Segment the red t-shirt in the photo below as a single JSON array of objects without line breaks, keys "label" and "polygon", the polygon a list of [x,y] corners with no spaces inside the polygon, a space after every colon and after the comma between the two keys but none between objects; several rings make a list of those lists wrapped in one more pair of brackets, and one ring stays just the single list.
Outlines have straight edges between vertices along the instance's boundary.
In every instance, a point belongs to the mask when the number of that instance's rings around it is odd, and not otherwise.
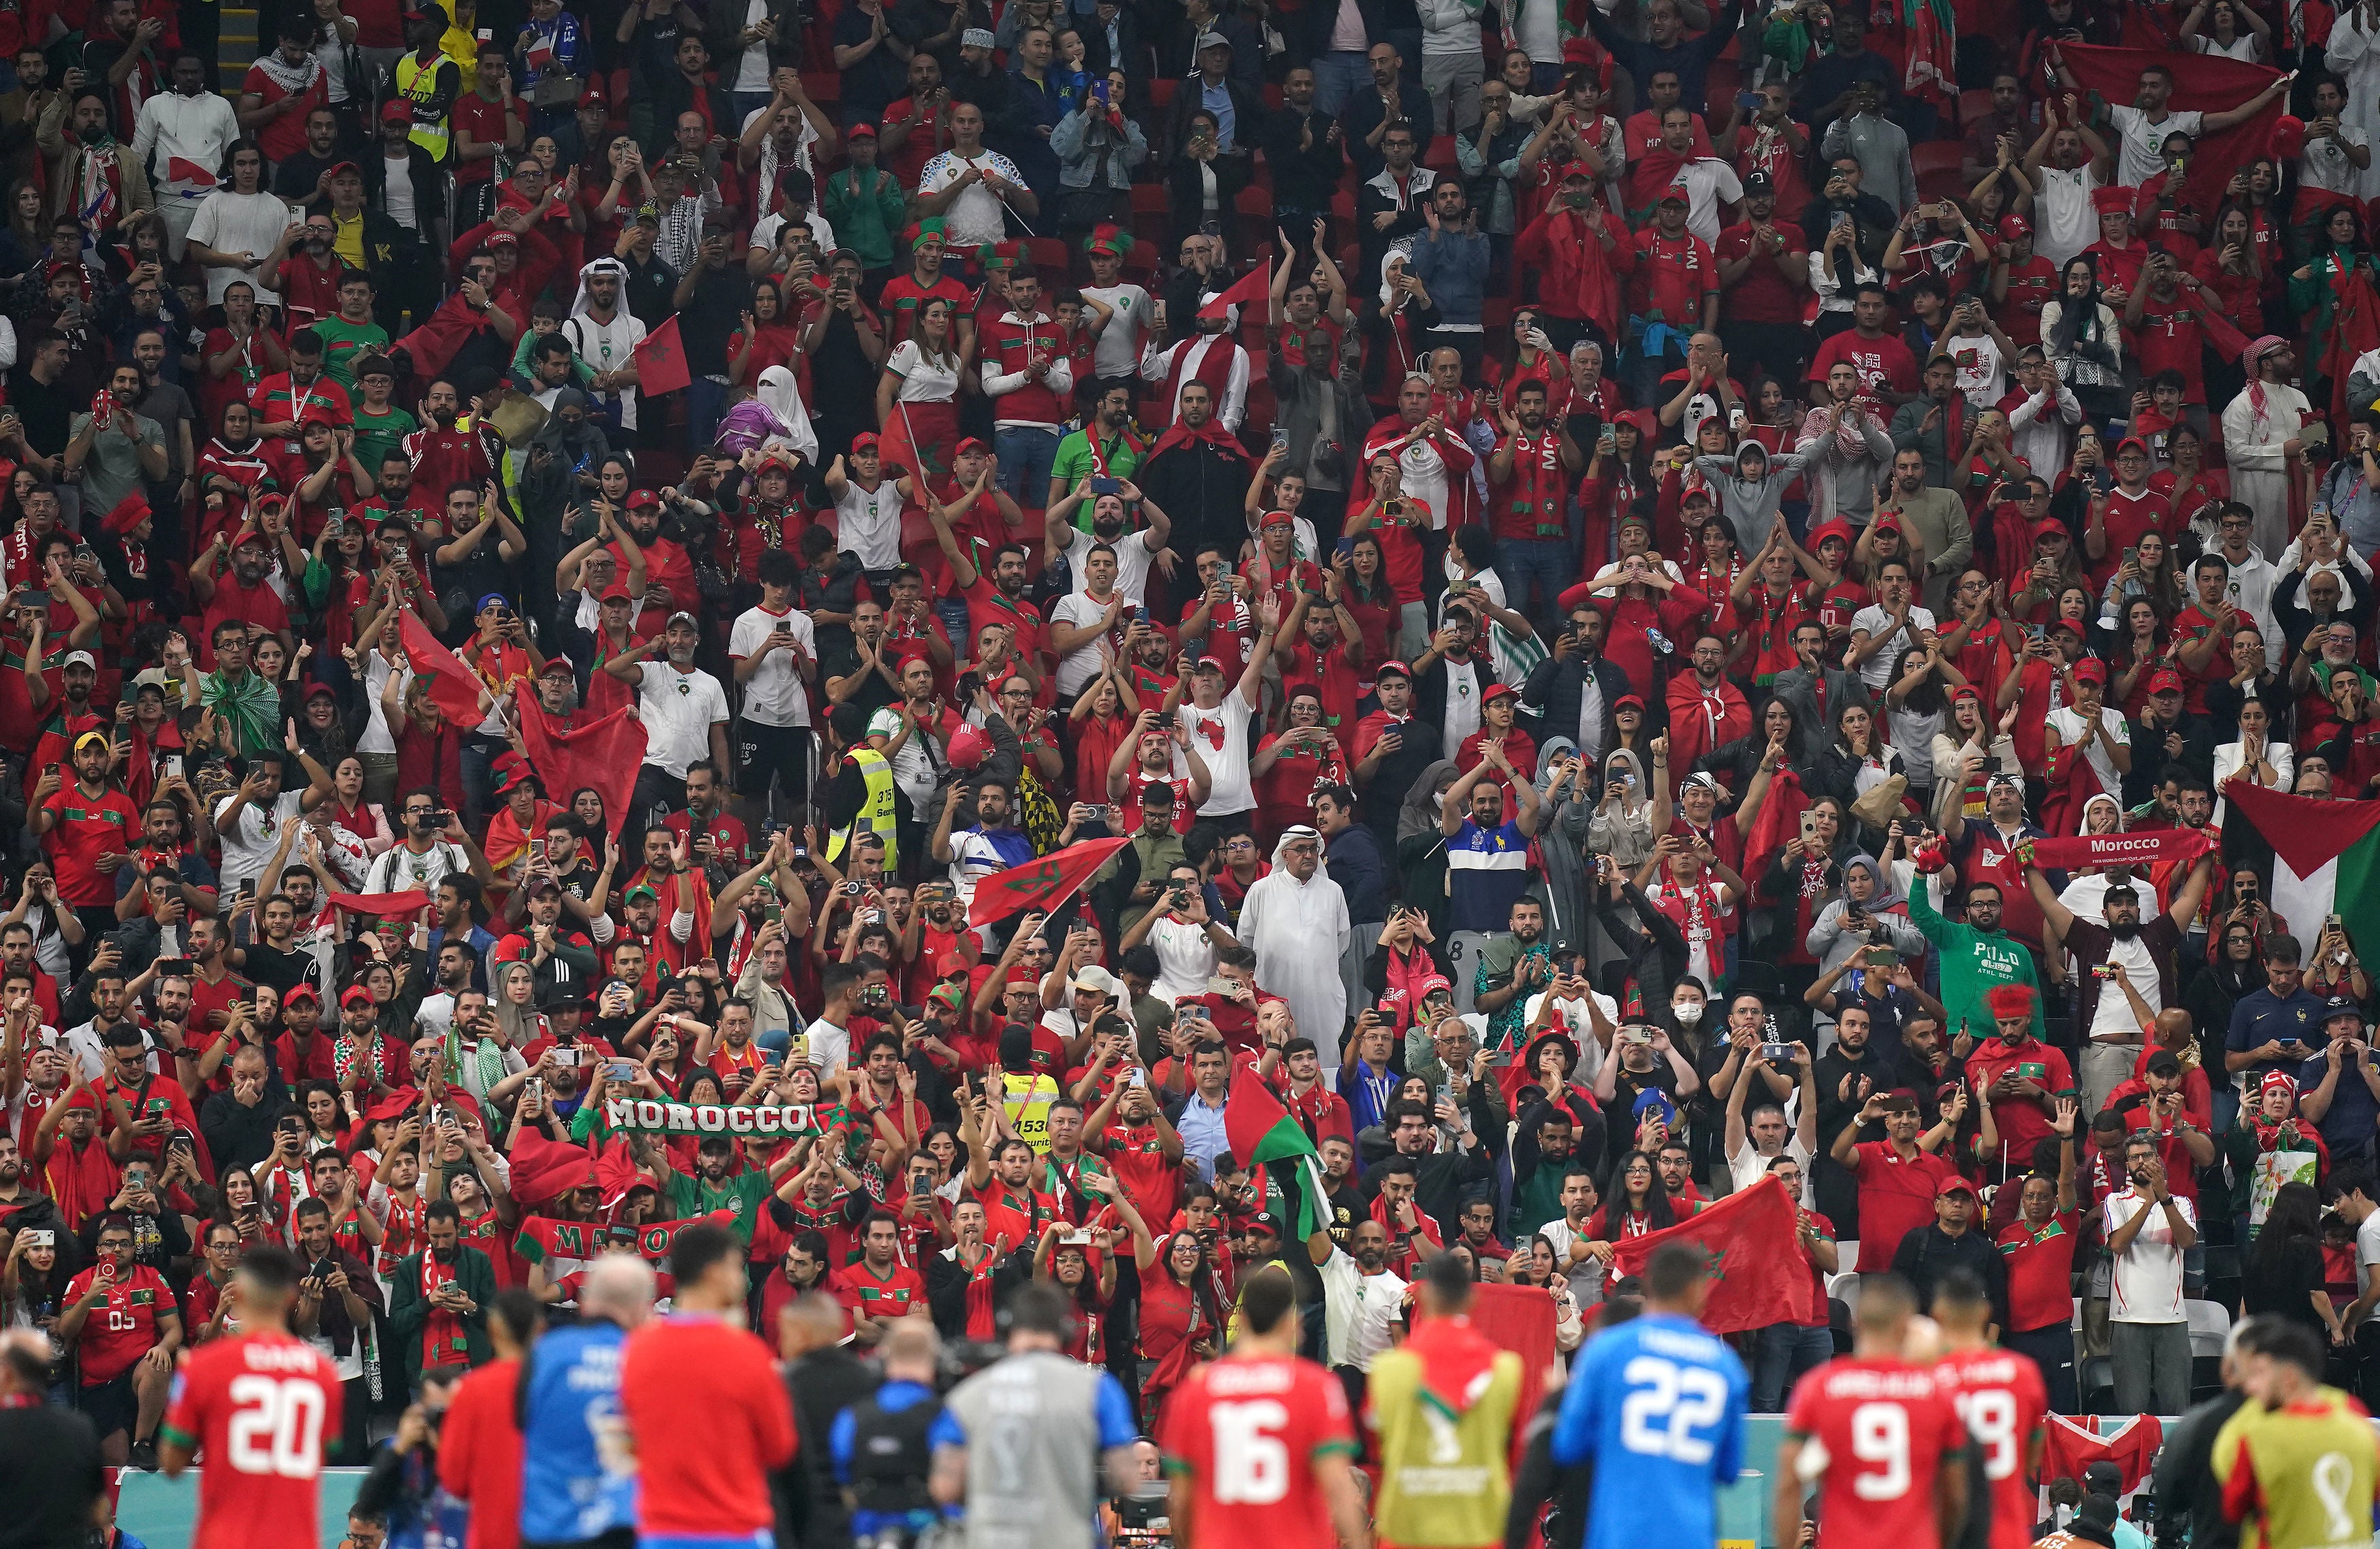
[{"label": "red t-shirt", "polygon": [[1806,273],[1807,246],[1800,232],[1786,223],[1772,221],[1771,227],[1784,241],[1782,251],[1754,250],[1755,228],[1748,220],[1720,232],[1713,255],[1721,264],[1753,259],[1749,268],[1723,293],[1721,316],[1729,321],[1799,325],[1802,320],[1802,293],[1785,279],[1780,265]]},{"label": "red t-shirt", "polygon": [[1165,1156],[1157,1125],[1134,1126],[1117,1119],[1099,1137],[1099,1148],[1134,1206],[1148,1220],[1170,1220],[1178,1205],[1181,1184],[1179,1165]]},{"label": "red t-shirt", "polygon": [[[451,109],[452,127],[458,131],[468,128],[473,141],[484,144],[502,144],[507,134],[507,103],[502,99],[491,103],[474,90],[458,96]],[[495,163],[493,157],[455,162],[453,176],[456,185],[478,185],[492,180]]]},{"label": "red t-shirt", "polygon": [[1948,1394],[1983,1458],[1985,1476],[1991,1493],[1990,1549],[2028,1549],[2038,1497],[2026,1468],[2034,1437],[2042,1431],[2047,1405],[2045,1383],[2035,1363],[2024,1354],[2000,1349],[1980,1349],[1949,1354],[1937,1363],[1933,1374],[1938,1387]]},{"label": "red t-shirt", "polygon": [[196,1448],[204,1465],[200,1473],[199,1520],[192,1549],[314,1549],[320,1538],[318,1487],[324,1437],[342,1434],[344,1388],[330,1360],[302,1341],[281,1333],[257,1333],[216,1340],[192,1350],[176,1377],[162,1434],[179,1445]]},{"label": "red t-shirt", "polygon": [[2038,255],[2021,263],[2010,263],[2007,269],[2007,295],[1993,315],[2003,330],[2019,348],[2040,342],[2040,320],[2045,302],[2055,294],[2058,282],[2056,268]]},{"label": "red t-shirt", "polygon": [[[91,1310],[81,1330],[79,1344],[81,1386],[87,1388],[104,1385],[132,1368],[158,1341],[157,1319],[160,1311],[178,1313],[178,1303],[169,1287],[153,1269],[137,1265],[117,1274],[103,1303]],[[70,1305],[91,1293],[100,1270],[96,1265],[83,1271],[68,1283],[60,1306]]]},{"label": "red t-shirt", "polygon": [[1964,1450],[1967,1432],[1950,1398],[1928,1372],[1896,1359],[1837,1358],[1796,1385],[1787,1418],[1787,1434],[1823,1448],[1827,1462],[1818,1513],[1830,1549],[1939,1549],[1935,1478],[1944,1458]]},{"label": "red t-shirt", "polygon": [[140,828],[140,818],[127,797],[117,790],[106,789],[96,799],[84,794],[76,782],[51,794],[43,808],[55,816],[55,825],[43,838],[43,850],[52,862],[61,901],[79,908],[112,904],[115,902],[115,876],[98,871],[96,862],[103,854],[129,855]]},{"label": "red t-shirt", "polygon": [[2022,1333],[2071,1322],[2071,1267],[2080,1230],[2080,1212],[2067,1212],[2056,1216],[2037,1230],[2020,1219],[2004,1228],[1996,1240],[2008,1271],[2009,1313],[2012,1331]]},{"label": "red t-shirt", "polygon": [[1832,366],[1839,361],[1851,363],[1858,373],[1863,392],[1874,393],[1879,386],[1895,393],[1914,393],[1919,387],[1919,375],[1914,357],[1900,338],[1887,333],[1871,342],[1861,338],[1856,330],[1845,330],[1820,344],[1806,375],[1807,381],[1823,384]]},{"label": "red t-shirt", "polygon": [[1855,1269],[1864,1274],[1888,1271],[1900,1241],[1912,1229],[1933,1222],[1935,1191],[1956,1172],[1945,1158],[1922,1152],[1907,1162],[1900,1159],[1888,1141],[1857,1144],[1851,1170],[1858,1185],[1860,1251]]},{"label": "red t-shirt", "polygon": [[1187,1476],[1202,1536],[1218,1543],[1266,1543],[1282,1549],[1332,1549],[1339,1540],[1312,1462],[1330,1454],[1354,1456],[1355,1444],[1343,1385],[1330,1373],[1309,1360],[1269,1354],[1228,1357],[1198,1366],[1173,1392],[1165,1406],[1159,1438],[1169,1472]]},{"label": "red t-shirt", "polygon": [[880,1279],[864,1261],[848,1265],[832,1275],[830,1284],[834,1296],[848,1311],[879,1319],[900,1317],[925,1304],[928,1290],[917,1270],[896,1262],[888,1275]]}]

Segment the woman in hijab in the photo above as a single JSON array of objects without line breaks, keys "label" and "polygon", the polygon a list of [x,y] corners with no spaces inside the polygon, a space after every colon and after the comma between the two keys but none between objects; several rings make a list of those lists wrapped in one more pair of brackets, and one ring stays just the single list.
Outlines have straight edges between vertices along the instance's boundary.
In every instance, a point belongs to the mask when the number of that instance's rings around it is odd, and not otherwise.
[{"label": "woman in hijab", "polygon": [[1650,824],[1650,788],[1644,760],[1631,748],[1619,747],[1607,754],[1586,841],[1590,854],[1608,855],[1631,875],[1651,857],[1655,844]]},{"label": "woman in hijab", "polygon": [[1826,904],[1806,935],[1807,950],[1817,960],[1821,976],[1856,951],[1870,946],[1889,946],[1908,959],[1922,957],[1925,950],[1925,938],[1907,916],[1905,899],[1894,890],[1882,865],[1864,852],[1854,854],[1841,868],[1842,896]]},{"label": "woman in hijab", "polygon": [[1541,750],[1535,782],[1542,797],[1536,838],[1542,851],[1551,914],[1546,933],[1552,951],[1587,950],[1592,907],[1583,851],[1597,816],[1593,769],[1581,759],[1572,739],[1553,736]]},{"label": "woman in hijab", "polygon": [[1447,858],[1446,841],[1439,828],[1444,794],[1460,773],[1453,760],[1439,759],[1427,766],[1411,786],[1399,813],[1396,853],[1402,902],[1424,913],[1435,936],[1444,939],[1448,930]]},{"label": "woman in hijab", "polygon": [[2091,418],[2101,423],[2126,411],[2120,393],[2122,381],[2121,337],[2114,311],[2104,300],[2097,264],[2090,255],[2077,255],[2063,266],[2058,292],[2043,304],[2041,336],[2047,357],[2060,381],[2072,389]]},{"label": "woman in hijab", "polygon": [[817,436],[794,373],[784,366],[771,366],[759,373],[755,398],[786,429],[784,434],[771,434],[760,444],[763,453],[775,449],[797,454],[805,462],[815,463],[820,450]]}]

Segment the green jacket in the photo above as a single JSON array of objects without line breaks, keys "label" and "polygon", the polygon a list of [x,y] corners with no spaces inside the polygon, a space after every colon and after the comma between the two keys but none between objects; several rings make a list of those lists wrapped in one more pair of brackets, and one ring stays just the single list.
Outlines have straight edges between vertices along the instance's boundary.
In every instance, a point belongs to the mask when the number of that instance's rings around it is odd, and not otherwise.
[{"label": "green jacket", "polygon": [[[423,1336],[432,1309],[422,1294],[422,1253],[401,1261],[392,1275],[388,1320],[409,1392],[419,1390],[423,1362]],[[493,1347],[487,1331],[488,1308],[498,1292],[492,1263],[485,1252],[467,1244],[459,1248],[453,1268],[455,1280],[473,1304],[473,1310],[462,1316],[466,1363],[474,1368],[493,1360]],[[452,1352],[441,1352],[434,1364],[455,1364]]]},{"label": "green jacket", "polygon": [[882,167],[874,168],[873,187],[861,187],[858,167],[848,165],[825,180],[824,212],[839,244],[857,253],[866,270],[889,267],[895,259],[894,234],[905,227],[908,218],[905,193],[897,178]]},{"label": "green jacket", "polygon": [[1907,895],[1909,918],[1937,949],[1940,965],[1941,998],[1951,1021],[1947,1032],[1955,1034],[1962,1018],[1971,1023],[1977,1037],[1987,1036],[1996,1024],[1985,998],[1991,988],[2005,984],[2021,984],[2034,990],[2032,1034],[2037,1039],[2046,1038],[2043,999],[2030,952],[2013,938],[2001,931],[1984,932],[1964,924],[1947,921],[1933,904],[1922,877]]}]

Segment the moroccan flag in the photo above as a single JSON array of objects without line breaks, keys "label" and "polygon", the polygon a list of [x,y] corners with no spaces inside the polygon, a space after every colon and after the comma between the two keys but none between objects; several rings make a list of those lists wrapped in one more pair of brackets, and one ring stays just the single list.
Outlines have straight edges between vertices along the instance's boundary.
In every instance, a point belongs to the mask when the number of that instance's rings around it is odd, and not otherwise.
[{"label": "moroccan flag", "polygon": [[476,729],[485,718],[486,687],[480,677],[439,642],[413,611],[407,609],[401,611],[402,641],[413,673],[423,682],[424,691],[450,723],[462,732]]},{"label": "moroccan flag", "polygon": [[418,889],[389,893],[361,894],[333,892],[327,895],[327,902],[334,907],[353,913],[380,916],[394,916],[408,919],[429,906],[431,901],[428,892]]},{"label": "moroccan flag", "polygon": [[1225,1111],[1226,1137],[1233,1157],[1245,1167],[1267,1166],[1269,1179],[1281,1186],[1285,1200],[1294,1198],[1293,1241],[1303,1241],[1324,1224],[1320,1207],[1326,1190],[1317,1158],[1318,1146],[1275,1091],[1257,1073],[1253,1064],[1236,1063]]},{"label": "moroccan flag", "polygon": [[[2055,46],[2088,96],[2112,105],[2131,105],[2138,92],[2140,72],[2152,64],[2168,71],[2175,84],[2168,104],[2171,111],[2214,113],[2230,110],[2251,100],[2279,76],[2275,69],[2220,57],[2142,47],[2113,47],[2065,42]],[[2263,152],[2271,126],[2287,109],[2287,96],[2277,95],[2252,117],[2227,130],[2204,134],[2197,139],[2188,175],[2189,201],[2209,219],[2222,201],[2230,175]]]},{"label": "moroccan flag", "polygon": [[[1515,1419],[1535,1415],[1543,1395],[1546,1373],[1558,1360],[1555,1309],[1549,1292],[1543,1288],[1482,1282],[1475,1287],[1469,1316],[1473,1328],[1500,1348],[1521,1356],[1522,1387]],[[1525,1449],[1532,1430],[1524,1421],[1513,1437],[1512,1455],[1515,1465]]]},{"label": "moroccan flag", "polygon": [[606,813],[626,813],[647,746],[648,730],[629,714],[625,705],[591,722],[565,729],[531,698],[519,701],[521,727],[531,762],[550,795],[560,801],[580,787],[592,787],[602,794]]},{"label": "moroccan flag", "polygon": [[2233,780],[2220,792],[2233,811],[2244,817],[2275,853],[2269,905],[2288,921],[2299,940],[2312,943],[2328,916],[2338,914],[2359,950],[2371,951],[2380,941],[2380,800],[2338,801],[2302,797],[2268,790],[2251,781]]},{"label": "moroccan flag", "polygon": [[1711,1287],[1701,1322],[1712,1333],[1725,1336],[1783,1322],[1808,1322],[1818,1314],[1817,1296],[1812,1268],[1798,1244],[1795,1206],[1779,1180],[1770,1176],[1673,1227],[1616,1243],[1615,1270],[1621,1276],[1641,1274],[1651,1253],[1668,1241],[1682,1240],[1700,1246],[1709,1257]]},{"label": "moroccan flag", "polygon": [[1028,911],[1048,913],[1070,897],[1118,851],[1130,841],[1127,837],[1080,841],[1061,851],[987,877],[977,884],[968,911],[969,925],[979,926]]},{"label": "moroccan flag", "polygon": [[683,389],[690,385],[691,376],[681,341],[677,319],[674,315],[636,346],[632,356],[639,369],[638,391],[649,397]]},{"label": "moroccan flag", "polygon": [[1202,319],[1225,317],[1229,308],[1234,305],[1247,306],[1269,301],[1270,275],[1269,265],[1259,262],[1246,275],[1202,305],[1197,315]]},{"label": "moroccan flag", "polygon": [[509,1191],[523,1205],[532,1208],[551,1203],[572,1189],[601,1182],[595,1169],[595,1157],[587,1147],[572,1143],[552,1141],[531,1131],[525,1131],[511,1150],[512,1175]]}]

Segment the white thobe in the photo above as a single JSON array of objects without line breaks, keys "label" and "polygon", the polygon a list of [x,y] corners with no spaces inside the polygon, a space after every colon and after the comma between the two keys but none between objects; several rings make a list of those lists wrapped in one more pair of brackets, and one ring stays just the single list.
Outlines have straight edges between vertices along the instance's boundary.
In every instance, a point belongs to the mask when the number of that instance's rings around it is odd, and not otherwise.
[{"label": "white thobe", "polygon": [[1340,961],[1353,933],[1343,891],[1321,868],[1302,884],[1279,864],[1247,889],[1239,921],[1238,938],[1257,956],[1257,986],[1288,1001],[1299,1034],[1326,1047],[1336,1047],[1345,1021],[1347,1003]]}]

